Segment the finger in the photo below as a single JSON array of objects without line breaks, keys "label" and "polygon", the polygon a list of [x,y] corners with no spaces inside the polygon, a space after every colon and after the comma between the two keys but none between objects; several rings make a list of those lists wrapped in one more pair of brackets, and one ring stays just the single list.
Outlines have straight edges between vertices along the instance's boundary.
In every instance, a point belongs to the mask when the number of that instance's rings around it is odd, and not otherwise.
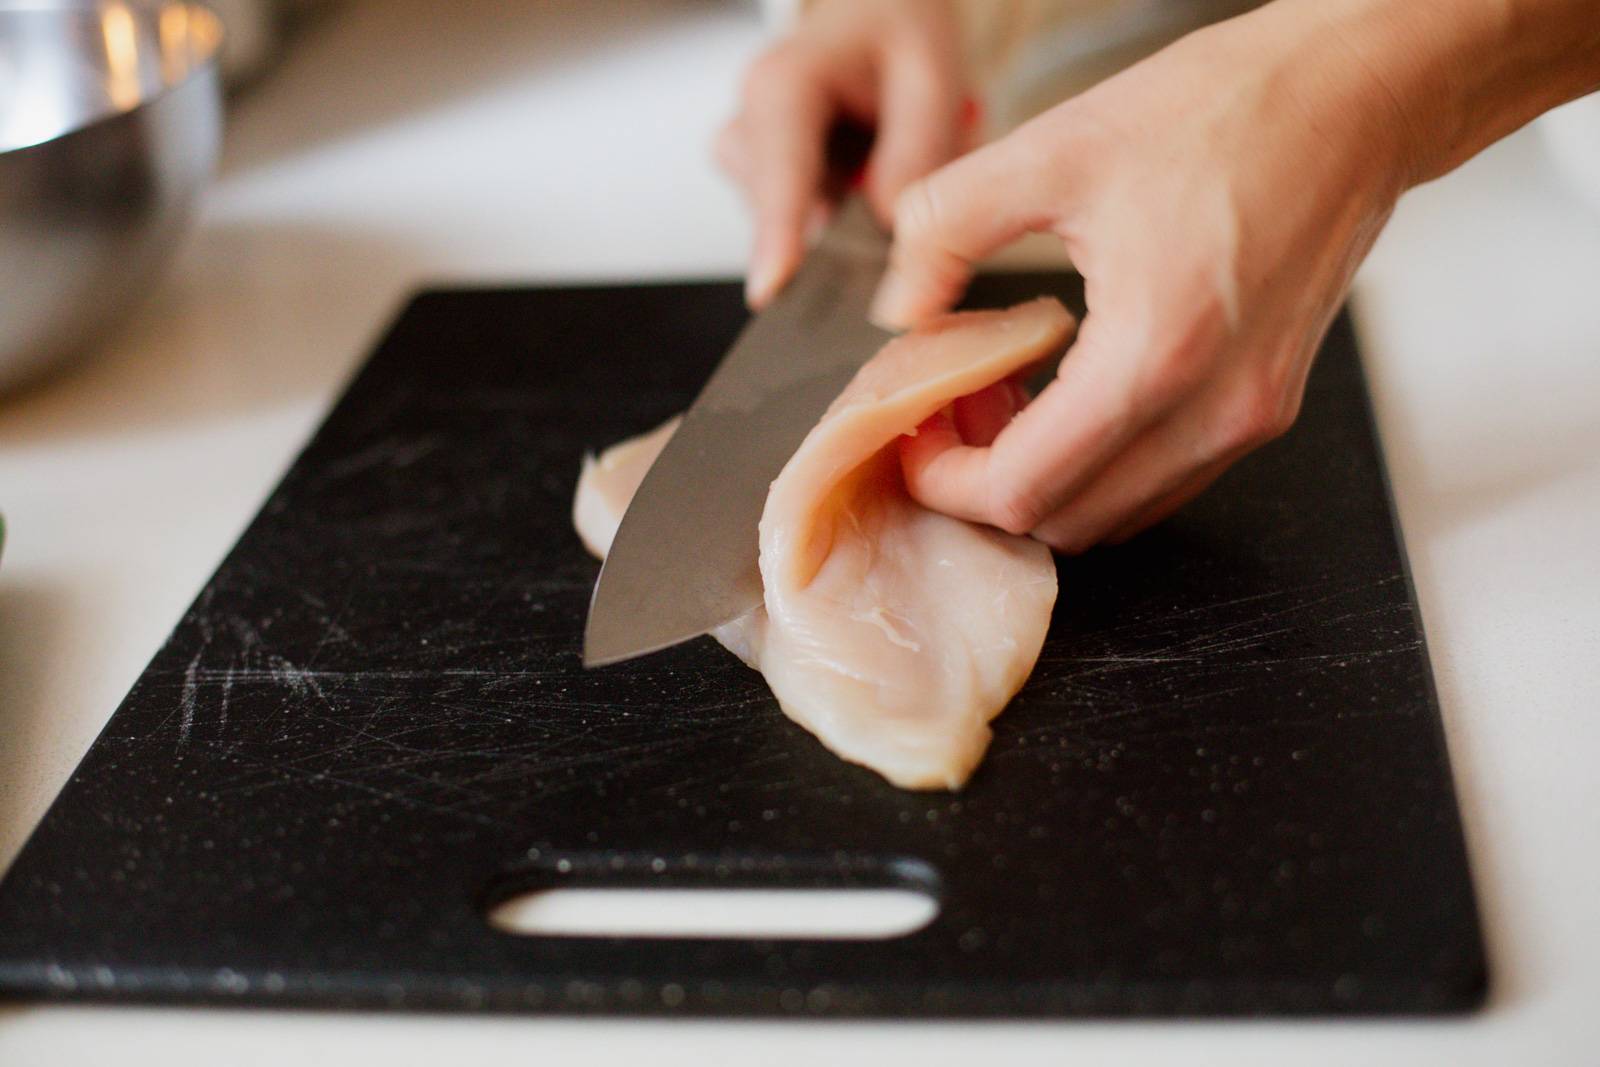
[{"label": "finger", "polygon": [[954,161],[904,188],[896,203],[890,264],[873,303],[872,318],[881,324],[897,328],[911,326],[951,306],[964,290],[976,262],[1029,231],[1045,227],[1049,216],[1035,192],[1041,166],[1028,164],[1016,142],[1009,137]]},{"label": "finger", "polygon": [[1074,555],[1087,550],[1155,501],[1182,486],[1206,462],[1175,428],[1178,420],[1170,420],[1148,430],[1111,461],[1088,484],[1033,529],[1033,536],[1061,552]]},{"label": "finger", "polygon": [[1180,488],[1157,499],[1126,523],[1111,532],[1104,540],[1110,544],[1121,544],[1170,517],[1196,498],[1212,485],[1231,465],[1227,462],[1218,462],[1202,468]]},{"label": "finger", "polygon": [[727,122],[720,128],[713,144],[713,156],[720,169],[741,188],[746,184],[748,173],[748,161],[743,127],[737,118]]},{"label": "finger", "polygon": [[[952,408],[945,408],[926,419],[912,432],[900,437],[898,443],[903,475],[909,487],[914,478],[922,477],[920,472],[944,454],[964,448],[963,439],[954,419]],[[959,517],[977,521],[974,516],[958,515]]]},{"label": "finger", "polygon": [[804,235],[806,247],[810,248],[819,239],[821,234],[836,213],[837,204],[830,200],[819,200],[813,204],[808,212]]},{"label": "finger", "polygon": [[1187,502],[1183,494],[1199,483],[1196,493],[1248,450],[1245,446],[1225,446],[1209,424],[1208,405],[1196,402],[1144,431],[1061,507],[1035,527],[1033,536],[1068,554],[1084,552],[1172,499]]},{"label": "finger", "polygon": [[1170,401],[1137,390],[1133,361],[1118,346],[1125,333],[1109,318],[1091,315],[1085,322],[1079,341],[1068,351],[1054,380],[1016,415],[986,449],[943,436],[902,452],[902,465],[909,492],[924,506],[955,516],[1000,527],[1014,533],[1031,533],[1039,522],[1054,514],[1150,423],[1165,414]]},{"label": "finger", "polygon": [[990,445],[1016,414],[1030,400],[1026,390],[1013,380],[1004,380],[970,395],[959,398],[952,405],[954,420],[962,443],[982,447]]},{"label": "finger", "polygon": [[957,155],[961,128],[962,95],[953,65],[929,54],[926,47],[893,51],[885,58],[877,134],[866,170],[865,193],[883,224],[893,225],[896,199],[908,184],[928,174]]},{"label": "finger", "polygon": [[754,307],[764,305],[791,275],[804,255],[806,226],[819,199],[825,168],[824,143],[834,110],[825,86],[791,61],[768,61],[752,75],[740,121],[747,134],[747,190],[754,211],[756,234],[747,283],[747,298]]}]

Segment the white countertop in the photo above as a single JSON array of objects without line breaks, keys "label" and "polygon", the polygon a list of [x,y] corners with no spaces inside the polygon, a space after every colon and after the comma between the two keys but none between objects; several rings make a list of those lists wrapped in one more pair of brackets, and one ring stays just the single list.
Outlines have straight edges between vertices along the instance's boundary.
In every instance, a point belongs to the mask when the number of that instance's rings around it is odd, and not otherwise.
[{"label": "white countertop", "polygon": [[[752,11],[735,4],[456,1],[370,0],[335,11],[232,114],[224,167],[195,237],[157,297],[89,361],[26,394],[0,399],[0,505],[12,529],[0,571],[0,865],[9,861],[110,713],[244,526],[409,290],[426,282],[736,274],[748,233],[736,198],[712,171],[705,149],[760,31]],[[1383,433],[1428,632],[1489,935],[1496,986],[1487,1012],[1468,1021],[1359,1023],[803,1024],[602,1021],[191,1010],[0,1007],[0,1063],[240,1064],[345,1058],[365,1062],[567,1062],[601,1053],[661,1064],[699,1064],[757,1053],[765,1063],[971,1062],[1403,1064],[1594,1063],[1600,1016],[1600,392],[1600,218],[1557,182],[1536,135],[1521,133],[1443,181],[1409,195],[1360,278],[1358,307]]]}]

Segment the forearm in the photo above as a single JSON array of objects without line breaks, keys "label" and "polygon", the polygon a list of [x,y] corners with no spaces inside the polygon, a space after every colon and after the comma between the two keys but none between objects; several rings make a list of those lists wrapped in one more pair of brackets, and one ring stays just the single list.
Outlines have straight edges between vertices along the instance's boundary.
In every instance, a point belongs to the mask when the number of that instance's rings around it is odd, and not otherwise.
[{"label": "forearm", "polygon": [[1275,19],[1314,20],[1327,43],[1343,50],[1352,64],[1351,77],[1369,79],[1373,109],[1391,129],[1402,188],[1443,175],[1546,110],[1600,88],[1600,3],[1588,0],[1281,0],[1258,13]]}]

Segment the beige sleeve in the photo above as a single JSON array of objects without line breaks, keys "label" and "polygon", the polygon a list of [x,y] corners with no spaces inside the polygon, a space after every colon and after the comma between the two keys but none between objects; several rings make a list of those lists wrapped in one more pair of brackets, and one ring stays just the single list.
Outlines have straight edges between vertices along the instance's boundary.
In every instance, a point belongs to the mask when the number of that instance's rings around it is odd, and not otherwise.
[{"label": "beige sleeve", "polygon": [[1077,21],[1094,17],[1115,8],[1129,6],[1130,0],[956,0],[955,5],[962,24],[962,38],[970,74],[979,87],[987,87],[1004,77],[1031,39]]},{"label": "beige sleeve", "polygon": [[[996,135],[1046,107],[1084,89],[1202,25],[1241,13],[1265,0],[952,0],[960,20],[963,49],[972,83],[984,100],[986,134]],[[784,32],[814,0],[760,0],[764,16],[774,32]]]},{"label": "beige sleeve", "polygon": [[[1149,0],[953,0],[961,26],[964,53],[974,82],[982,87],[1002,74],[1030,36],[1085,17],[1089,17],[1120,6],[1138,5]],[[775,32],[785,31],[814,0],[759,0],[765,23]]]}]

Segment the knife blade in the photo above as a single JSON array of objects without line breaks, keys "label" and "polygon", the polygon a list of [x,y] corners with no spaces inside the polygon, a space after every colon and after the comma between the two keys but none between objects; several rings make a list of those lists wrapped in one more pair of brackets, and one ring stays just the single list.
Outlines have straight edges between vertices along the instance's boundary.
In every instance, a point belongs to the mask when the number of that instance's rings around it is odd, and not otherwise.
[{"label": "knife blade", "polygon": [[744,327],[640,485],[621,522],[594,588],[586,627],[583,660],[588,668],[610,664],[676,645],[740,617],[762,604],[757,528],[770,484],[853,375],[892,335],[867,321],[869,304],[887,261],[888,240],[859,194],[847,198],[785,289]]}]

